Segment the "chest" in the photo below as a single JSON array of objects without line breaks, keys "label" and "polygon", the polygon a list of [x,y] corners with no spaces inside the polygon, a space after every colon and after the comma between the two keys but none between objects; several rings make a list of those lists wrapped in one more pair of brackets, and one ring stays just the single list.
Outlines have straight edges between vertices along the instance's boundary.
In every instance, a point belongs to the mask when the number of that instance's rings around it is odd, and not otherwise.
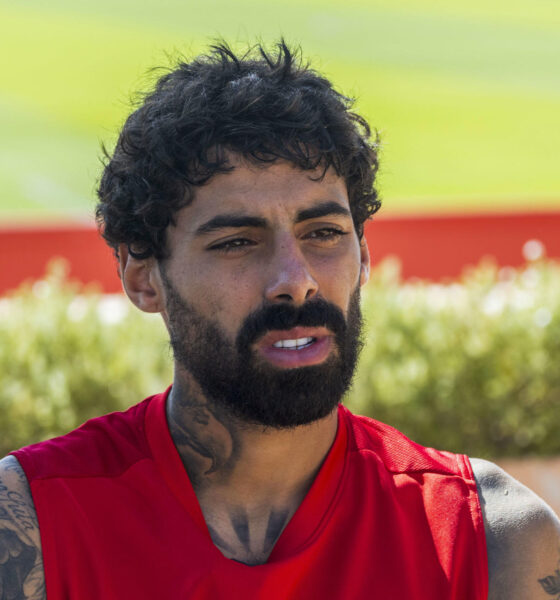
[{"label": "chest", "polygon": [[212,522],[209,526],[195,517],[163,486],[154,485],[155,474],[139,483],[130,470],[127,483],[121,479],[56,481],[41,484],[34,490],[42,536],[48,596],[79,600],[134,598],[138,600],[156,598],[207,600],[225,599],[300,600],[315,598],[367,600],[375,589],[378,598],[482,600],[484,585],[474,532],[468,525],[468,515],[458,507],[438,515],[429,511],[420,497],[405,487],[403,495],[382,490],[375,483],[362,480],[359,487],[344,488],[326,510],[314,516],[313,505],[306,504],[290,519],[266,558],[267,563],[254,566],[242,565],[236,557],[265,558],[265,549],[257,544],[265,538],[269,522],[260,522],[255,527],[241,519],[231,525],[224,543],[238,540],[233,553],[248,547],[245,554],[235,554],[232,560],[226,557],[211,534]]}]

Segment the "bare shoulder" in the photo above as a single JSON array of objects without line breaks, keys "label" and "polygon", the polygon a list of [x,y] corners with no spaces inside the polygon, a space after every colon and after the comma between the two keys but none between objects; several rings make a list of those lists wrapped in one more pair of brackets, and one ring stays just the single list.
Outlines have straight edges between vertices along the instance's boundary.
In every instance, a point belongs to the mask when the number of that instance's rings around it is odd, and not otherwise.
[{"label": "bare shoulder", "polygon": [[45,600],[46,596],[40,538],[36,514],[28,483],[22,468],[15,457],[9,456],[0,460],[0,598],[11,598],[25,600]]},{"label": "bare shoulder", "polygon": [[484,520],[487,544],[489,572],[489,600],[507,599],[512,600],[544,600],[551,597],[558,598],[560,594],[560,522],[557,516],[545,502],[533,492],[493,463],[480,459],[470,459],[479,491]]}]

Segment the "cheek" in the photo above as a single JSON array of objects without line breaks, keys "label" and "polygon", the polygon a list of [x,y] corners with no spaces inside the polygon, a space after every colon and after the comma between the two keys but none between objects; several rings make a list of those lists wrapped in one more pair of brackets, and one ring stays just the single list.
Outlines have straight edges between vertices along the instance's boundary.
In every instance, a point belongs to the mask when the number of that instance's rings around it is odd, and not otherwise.
[{"label": "cheek", "polygon": [[330,302],[341,308],[345,315],[347,313],[351,298],[359,286],[361,277],[361,270],[359,260],[350,260],[332,265],[322,273],[320,285],[320,292],[323,297]]},{"label": "cheek", "polygon": [[230,338],[234,339],[247,316],[261,305],[261,299],[256,290],[256,286],[247,285],[242,281],[234,278],[224,280],[225,276],[220,282],[215,281],[209,282],[200,282],[194,294],[193,300],[199,312],[217,324]]},{"label": "cheek", "polygon": [[336,257],[319,262],[316,266],[323,284],[323,289],[338,290],[340,294],[344,295],[345,291],[350,289],[353,291],[359,283],[361,274],[361,265],[359,250],[349,252],[340,257]]},{"label": "cheek", "polygon": [[220,271],[213,280],[215,285],[214,294],[224,299],[224,308],[235,312],[238,308],[241,312],[248,307],[252,310],[261,304],[263,297],[263,292],[265,285],[266,261],[233,261]]}]

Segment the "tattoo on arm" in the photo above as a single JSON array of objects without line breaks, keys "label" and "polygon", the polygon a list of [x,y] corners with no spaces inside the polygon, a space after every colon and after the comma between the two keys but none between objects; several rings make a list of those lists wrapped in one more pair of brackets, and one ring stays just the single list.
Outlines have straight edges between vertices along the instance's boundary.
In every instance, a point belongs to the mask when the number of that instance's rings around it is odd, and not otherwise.
[{"label": "tattoo on arm", "polygon": [[6,530],[0,530],[0,598],[12,599],[13,598],[26,598],[23,594],[24,584],[27,578],[33,569],[37,555],[36,549],[22,541],[20,537],[12,531]]},{"label": "tattoo on arm", "polygon": [[15,458],[8,457],[2,461],[0,473],[0,600],[45,600],[44,576],[38,531],[38,524],[32,500],[25,495],[27,481],[21,467]]}]

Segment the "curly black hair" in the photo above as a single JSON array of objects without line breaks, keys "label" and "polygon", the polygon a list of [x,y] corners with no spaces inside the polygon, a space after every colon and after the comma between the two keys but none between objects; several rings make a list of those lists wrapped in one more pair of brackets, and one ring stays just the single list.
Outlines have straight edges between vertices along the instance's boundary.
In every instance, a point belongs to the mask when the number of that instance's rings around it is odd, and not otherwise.
[{"label": "curly black hair", "polygon": [[373,184],[378,167],[377,136],[372,141],[370,127],[362,117],[350,111],[352,100],[334,90],[331,83],[303,63],[300,51],[292,51],[282,39],[271,52],[260,44],[239,57],[224,41],[212,46],[210,52],[189,62],[180,62],[157,81],[154,90],[145,95],[142,103],[126,120],[112,156],[105,152],[106,161],[98,190],[96,218],[101,234],[118,256],[118,245],[124,243],[135,258],[167,258],[165,229],[174,222],[175,213],[193,200],[196,189],[215,175],[232,169],[227,158],[229,152],[235,153],[256,164],[285,160],[304,170],[322,169],[322,175],[331,167],[345,180],[354,224],[359,236],[363,236],[363,223],[381,207]]}]

